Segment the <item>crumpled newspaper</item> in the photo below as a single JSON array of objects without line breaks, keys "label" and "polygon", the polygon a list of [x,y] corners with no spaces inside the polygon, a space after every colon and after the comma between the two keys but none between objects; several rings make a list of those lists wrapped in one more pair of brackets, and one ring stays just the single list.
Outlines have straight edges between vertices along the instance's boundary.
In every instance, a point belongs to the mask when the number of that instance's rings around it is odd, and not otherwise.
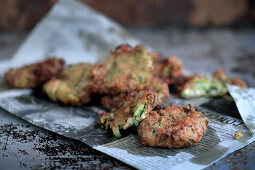
[{"label": "crumpled newspaper", "polygon": [[232,85],[228,85],[228,89],[235,102],[243,121],[244,121],[246,125],[253,134],[255,134],[255,89],[253,88],[242,88],[238,86]]},{"label": "crumpled newspaper", "polygon": [[[80,140],[94,148],[110,155],[134,167],[144,169],[177,169],[181,167],[185,169],[204,168],[208,166],[232,152],[245,146],[255,140],[254,131],[255,111],[254,113],[255,98],[254,100],[255,90],[251,88],[244,89],[236,86],[229,85],[228,88],[235,101],[240,114],[243,120],[229,116],[223,115],[217,110],[213,110],[211,106],[216,107],[226,107],[223,105],[218,105],[216,101],[212,101],[207,98],[201,98],[190,100],[185,100],[171,98],[171,102],[177,104],[184,105],[191,103],[196,106],[208,116],[210,122],[206,134],[200,143],[196,146],[185,149],[175,149],[177,150],[153,148],[142,146],[137,136],[132,134],[120,139],[115,138],[105,130],[96,126],[96,121],[99,117],[95,112],[101,108],[89,107],[81,107],[81,108],[65,106],[43,99],[41,99],[34,95],[31,90],[15,90],[2,91],[7,89],[3,84],[3,79],[1,79],[1,84],[0,103],[0,107],[33,124],[44,128],[68,137]],[[37,61],[49,56],[55,56],[63,58],[70,64],[82,62],[99,62],[114,48],[122,43],[128,43],[133,46],[141,42],[133,37],[118,24],[78,1],[72,0],[59,0],[56,4],[38,25],[33,30],[10,61],[8,60],[0,62],[0,70],[2,74],[11,67],[16,67]],[[244,134],[244,138],[239,141],[233,140],[233,135],[238,130],[242,130]]]}]

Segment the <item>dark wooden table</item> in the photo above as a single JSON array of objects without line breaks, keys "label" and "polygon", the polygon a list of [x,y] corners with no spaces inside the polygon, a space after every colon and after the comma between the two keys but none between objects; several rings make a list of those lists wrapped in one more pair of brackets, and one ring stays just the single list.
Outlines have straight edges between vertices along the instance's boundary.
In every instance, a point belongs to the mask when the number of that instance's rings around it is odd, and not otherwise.
[{"label": "dark wooden table", "polygon": [[[152,48],[166,56],[171,55],[175,55],[181,58],[186,68],[193,71],[200,72],[212,72],[219,68],[223,68],[231,76],[240,76],[251,86],[255,87],[255,29],[250,28],[235,30],[227,28],[221,29],[205,29],[201,30],[170,28],[128,28],[131,32]],[[69,169],[73,168],[100,169],[110,169],[114,168],[125,169],[133,168],[109,156],[99,152],[78,141],[66,138],[43,129],[34,126],[0,109],[0,169],[37,169],[54,168]],[[247,146],[229,155],[206,169],[255,169],[255,141]],[[0,33],[0,60],[8,59],[15,51],[27,35],[27,33],[11,33]]]}]

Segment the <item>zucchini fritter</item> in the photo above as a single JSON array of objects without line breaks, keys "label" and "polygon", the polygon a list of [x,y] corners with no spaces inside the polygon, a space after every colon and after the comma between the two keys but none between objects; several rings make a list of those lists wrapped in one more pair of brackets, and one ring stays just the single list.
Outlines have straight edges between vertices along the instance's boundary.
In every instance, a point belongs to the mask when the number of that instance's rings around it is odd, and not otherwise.
[{"label": "zucchini fritter", "polygon": [[246,88],[247,86],[247,85],[240,77],[236,77],[232,78],[231,77],[227,77],[225,72],[223,71],[225,70],[219,69],[217,70],[213,73],[214,78],[216,78],[227,83],[235,85]]},{"label": "zucchini fritter", "polygon": [[151,90],[155,92],[157,96],[157,104],[161,104],[159,105],[166,103],[168,100],[169,102],[170,93],[169,89],[168,84],[161,79],[157,77],[153,76],[155,77],[151,77],[148,82],[146,86],[145,87],[146,90]]},{"label": "zucchini fritter", "polygon": [[80,63],[82,64],[78,64],[70,66],[62,71],[59,76],[58,79],[52,80],[48,82],[43,86],[43,90],[47,93],[48,97],[54,101],[58,100],[65,104],[71,104],[69,105],[79,106],[83,105],[87,103],[91,100],[91,92],[90,87],[91,75],[91,71],[93,67],[93,64],[85,63]]},{"label": "zucchini fritter", "polygon": [[32,64],[16,69],[11,69],[7,72],[5,74],[5,80],[10,87],[15,88],[35,88],[42,85],[42,84],[51,79],[56,77],[63,68],[64,66],[64,59],[50,58],[38,63]]},{"label": "zucchini fritter", "polygon": [[102,64],[99,64],[93,68],[92,73],[93,80],[92,87],[93,92],[100,94],[105,94],[114,95],[119,94],[126,90],[141,90],[145,87],[143,86],[148,82],[148,78],[152,75],[151,74],[153,67],[153,62],[145,47],[139,45],[133,48],[127,45],[121,45],[114,50],[116,51],[111,52],[110,56],[107,57]]},{"label": "zucchini fritter", "polygon": [[127,92],[123,92],[122,96],[122,100],[121,104],[118,108],[114,109],[109,113],[101,112],[103,113],[98,113],[100,117],[99,124],[103,125],[107,130],[108,128],[112,129],[113,134],[117,137],[121,137],[120,129],[126,129],[133,125],[138,126],[139,122],[145,118],[151,110],[155,107],[156,103],[156,94],[152,91],[141,91],[137,94],[131,94]]},{"label": "zucchini fritter", "polygon": [[227,89],[226,84],[222,81],[211,76],[203,75],[196,75],[188,77],[187,76],[187,80],[185,83],[181,88],[181,89],[180,93],[183,98],[188,98],[204,96],[210,97],[213,96],[219,96],[224,94],[227,93]]},{"label": "zucchini fritter", "polygon": [[[163,57],[157,57],[160,59],[155,59],[156,57],[154,56],[154,73],[164,81],[170,85],[178,83],[177,81],[183,76],[183,65],[181,61],[178,57],[172,56],[166,59],[161,58]],[[156,54],[152,54],[154,55]]]},{"label": "zucchini fritter", "polygon": [[[169,100],[170,94],[168,86],[168,84],[164,82],[160,79],[156,77],[151,77],[149,80],[149,81],[143,90],[150,90],[155,92],[157,96],[157,104],[163,105]],[[119,108],[122,104],[124,99],[122,94],[118,95],[113,95],[115,96],[107,95],[102,97],[101,102],[102,105],[105,109],[110,110],[114,109],[115,108]],[[140,92],[137,91],[129,91],[129,94],[133,94],[130,96],[134,96]]]},{"label": "zucchini fritter", "polygon": [[220,96],[228,93],[226,83],[237,85],[242,87],[246,87],[246,83],[239,78],[238,77],[234,78],[228,78],[223,70],[216,70],[218,71],[214,72],[213,76],[207,75],[200,75],[188,76],[186,77],[186,81],[182,86],[180,89],[180,93],[183,98],[188,98],[204,96],[210,97],[215,96]]},{"label": "zucchini fritter", "polygon": [[188,109],[183,107],[179,107],[173,105],[163,109],[161,108],[157,110],[150,112],[148,116],[141,122],[137,129],[138,130],[138,134],[141,140],[143,145],[147,145],[155,147],[178,148],[192,146],[198,143],[201,139],[208,126],[208,122],[207,117],[200,112],[193,110],[193,108]]},{"label": "zucchini fritter", "polygon": [[109,110],[109,111],[113,109],[117,109],[122,105],[123,101],[124,100],[122,95],[115,95],[113,96],[109,95],[105,95],[107,96],[102,96],[101,100],[101,104],[103,108]]}]

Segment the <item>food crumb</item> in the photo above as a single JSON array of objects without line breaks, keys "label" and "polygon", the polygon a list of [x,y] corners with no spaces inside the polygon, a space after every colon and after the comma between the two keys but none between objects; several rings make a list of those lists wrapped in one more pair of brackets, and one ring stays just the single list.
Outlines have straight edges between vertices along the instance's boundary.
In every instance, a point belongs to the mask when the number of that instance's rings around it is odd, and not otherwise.
[{"label": "food crumb", "polygon": [[238,140],[239,139],[243,137],[243,135],[241,131],[237,131],[235,135],[234,134],[234,139]]}]

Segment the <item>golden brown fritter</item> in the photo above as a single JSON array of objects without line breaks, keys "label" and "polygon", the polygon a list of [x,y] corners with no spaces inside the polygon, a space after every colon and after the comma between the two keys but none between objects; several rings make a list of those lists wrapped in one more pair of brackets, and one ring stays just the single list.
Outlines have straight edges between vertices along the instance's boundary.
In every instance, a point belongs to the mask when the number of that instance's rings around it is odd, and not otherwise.
[{"label": "golden brown fritter", "polygon": [[50,58],[38,63],[28,65],[21,68],[15,69],[10,69],[5,75],[5,80],[10,87],[15,88],[34,88],[40,86],[47,81],[56,77],[63,68],[64,66],[64,59]]},{"label": "golden brown fritter", "polygon": [[149,54],[151,57],[154,63],[160,62],[165,59],[164,58],[164,57],[158,53],[153,51],[150,51]]},{"label": "golden brown fritter", "polygon": [[90,87],[91,75],[91,71],[93,67],[93,64],[85,63],[80,63],[82,64],[78,64],[70,66],[69,67],[64,69],[59,75],[58,79],[52,80],[48,82],[43,86],[43,90],[45,91],[49,98],[53,100],[53,101],[57,101],[58,100],[65,104],[68,104],[76,106],[81,106],[87,103],[91,100],[91,91]]},{"label": "golden brown fritter", "polygon": [[103,125],[105,128],[109,128],[112,129],[113,133],[116,137],[121,137],[120,129],[126,129],[133,125],[137,126],[141,120],[143,120],[154,107],[155,107],[156,103],[156,94],[152,91],[141,91],[137,94],[131,94],[127,92],[124,92],[121,97],[122,97],[122,104],[118,108],[114,109],[110,112],[109,113],[101,112],[98,113],[100,117],[99,124]]},{"label": "golden brown fritter", "polygon": [[157,104],[161,104],[160,105],[165,103],[169,101],[170,96],[170,92],[169,89],[168,84],[161,79],[157,77],[154,76],[154,77],[149,78],[149,80],[147,84],[144,89],[147,90],[151,90],[155,92],[157,96]]},{"label": "golden brown fritter", "polygon": [[216,78],[221,81],[226,81],[227,79],[227,77],[224,70],[220,69],[216,70],[213,74],[213,77]]},{"label": "golden brown fritter", "polygon": [[220,80],[230,84],[236,85],[241,87],[245,87],[243,88],[247,87],[247,85],[241,78],[237,77],[231,78],[232,77],[227,77],[225,72],[223,71],[225,70],[219,69],[217,70],[213,73],[213,75],[214,77]]},{"label": "golden brown fritter", "polygon": [[111,52],[110,56],[107,57],[102,64],[99,64],[93,68],[92,73],[93,80],[91,85],[93,92],[100,94],[116,95],[126,90],[141,90],[145,87],[143,86],[148,82],[148,78],[152,75],[151,74],[153,67],[153,62],[151,58],[147,52],[146,48],[140,45],[133,48],[127,45],[121,45],[114,50],[116,51]]},{"label": "golden brown fritter", "polygon": [[235,77],[233,78],[228,78],[227,83],[234,85],[235,85],[245,88],[247,87],[247,84],[239,77]]},{"label": "golden brown fritter", "polygon": [[179,107],[173,105],[163,109],[162,108],[155,111],[150,112],[148,116],[141,122],[137,129],[138,130],[138,134],[141,140],[143,145],[147,145],[155,147],[178,148],[192,146],[198,143],[201,139],[208,126],[208,122],[207,117],[200,112],[193,110],[193,108],[187,109],[189,108]]},{"label": "golden brown fritter", "polygon": [[179,81],[180,77],[183,77],[183,65],[181,61],[178,57],[172,56],[171,56],[167,59],[162,59],[162,57],[155,57],[155,53],[154,55],[154,74],[162,79],[167,83],[170,85],[178,83],[178,79]]},{"label": "golden brown fritter", "polygon": [[109,110],[109,111],[113,109],[117,109],[121,106],[123,102],[123,98],[122,95],[116,95],[114,96],[108,95],[104,96],[102,96],[101,100],[101,104],[103,108]]},{"label": "golden brown fritter", "polygon": [[[169,101],[170,95],[168,84],[164,82],[160,79],[157,77],[151,77],[149,80],[149,81],[143,90],[150,90],[155,92],[157,96],[157,104],[162,105]],[[120,105],[121,107],[123,100],[123,94],[119,94],[121,95],[113,95],[115,96],[107,95],[102,97],[101,102],[102,105],[105,109],[110,110],[115,108],[119,108]],[[134,96],[140,92],[138,91],[129,91],[129,94],[133,94],[131,95]]]},{"label": "golden brown fritter", "polygon": [[184,83],[179,87],[179,91],[180,95],[184,98],[188,98],[204,96],[210,97],[215,96],[221,96],[227,93],[228,92],[226,84],[228,83],[231,84],[237,85],[243,87],[247,87],[245,82],[241,80],[241,79],[237,77],[235,78],[231,78],[227,77],[224,71],[220,69],[220,70],[215,71],[212,76],[210,75],[197,75],[187,76],[186,79],[185,83]]},{"label": "golden brown fritter", "polygon": [[184,98],[190,98],[204,96],[209,97],[216,96],[220,96],[227,93],[227,88],[225,83],[217,79],[212,76],[206,75],[192,75],[194,76],[190,76],[186,77],[186,81],[180,88],[180,95]]}]

